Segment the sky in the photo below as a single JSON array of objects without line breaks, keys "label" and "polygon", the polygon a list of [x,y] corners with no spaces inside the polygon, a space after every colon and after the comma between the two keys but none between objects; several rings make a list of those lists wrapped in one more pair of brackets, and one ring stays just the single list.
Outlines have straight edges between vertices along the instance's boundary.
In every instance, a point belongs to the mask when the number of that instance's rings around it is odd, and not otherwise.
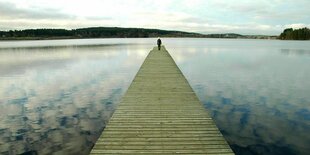
[{"label": "sky", "polygon": [[170,30],[174,30],[203,33],[203,34],[218,33],[262,34],[267,35],[277,35],[283,31],[283,29],[291,27],[293,28],[310,27],[310,0],[212,0],[86,0],[0,0],[0,30],[39,28],[60,28],[71,29],[89,27],[128,27],[151,28]]}]

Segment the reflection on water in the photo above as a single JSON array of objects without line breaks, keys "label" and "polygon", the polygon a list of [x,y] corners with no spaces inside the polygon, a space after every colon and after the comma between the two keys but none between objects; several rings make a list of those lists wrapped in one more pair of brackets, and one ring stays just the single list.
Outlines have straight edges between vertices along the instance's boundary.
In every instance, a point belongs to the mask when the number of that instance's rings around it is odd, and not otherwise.
[{"label": "reflection on water", "polygon": [[72,46],[41,48],[0,48],[0,154],[16,154],[27,153],[48,154],[52,153],[59,154],[88,154],[94,143],[101,133],[125,90],[126,90],[149,50],[136,46],[123,45],[121,46],[108,46],[80,47]]},{"label": "reflection on water", "polygon": [[[81,40],[32,41],[0,42],[0,154],[18,154],[23,153],[36,154],[87,154],[100,134],[122,96],[126,90],[149,50],[154,46],[156,39],[87,39]],[[305,41],[284,41],[221,39],[168,39],[162,38],[163,42],[211,115],[236,154],[240,155],[249,154],[302,154],[306,155],[310,150],[310,105],[310,59],[309,55],[310,43]]]},{"label": "reflection on water", "polygon": [[281,53],[287,55],[292,55],[290,54],[297,55],[306,55],[310,56],[310,49],[281,49]]},{"label": "reflection on water", "polygon": [[[268,154],[272,155],[279,154],[309,154],[310,150],[310,95],[310,57],[303,54],[283,55],[283,48],[289,49],[289,53],[293,53],[294,49],[299,48],[296,53],[303,53],[310,49],[310,42],[296,42],[294,46],[285,42],[273,41],[242,41],[238,40],[228,41],[224,40],[215,42],[222,42],[221,46],[216,46],[217,43],[207,40],[204,47],[202,44],[190,48],[174,45],[169,48],[176,49],[172,54],[202,102],[211,114],[220,129],[234,151],[238,154]],[[256,43],[256,46],[248,46]]]}]

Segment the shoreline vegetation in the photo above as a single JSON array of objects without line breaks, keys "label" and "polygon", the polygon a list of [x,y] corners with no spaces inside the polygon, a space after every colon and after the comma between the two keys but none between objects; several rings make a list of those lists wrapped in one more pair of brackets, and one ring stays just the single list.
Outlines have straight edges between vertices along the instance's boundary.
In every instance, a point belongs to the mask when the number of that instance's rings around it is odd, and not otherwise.
[{"label": "shoreline vegetation", "polygon": [[289,28],[284,30],[279,36],[257,35],[244,35],[232,33],[216,34],[204,34],[188,32],[178,31],[174,31],[155,29],[133,28],[109,27],[91,27],[87,28],[84,28],[68,30],[64,29],[32,29],[18,30],[0,31],[0,40],[39,40],[62,39],[78,39],[101,38],[143,38],[166,37],[171,37],[194,38],[227,38],[250,39],[270,39],[293,40],[310,40],[310,31],[308,28],[296,29]]},{"label": "shoreline vegetation", "polygon": [[283,31],[284,32],[280,34],[279,39],[284,40],[310,40],[310,29],[306,27],[304,28],[298,29],[288,28]]}]

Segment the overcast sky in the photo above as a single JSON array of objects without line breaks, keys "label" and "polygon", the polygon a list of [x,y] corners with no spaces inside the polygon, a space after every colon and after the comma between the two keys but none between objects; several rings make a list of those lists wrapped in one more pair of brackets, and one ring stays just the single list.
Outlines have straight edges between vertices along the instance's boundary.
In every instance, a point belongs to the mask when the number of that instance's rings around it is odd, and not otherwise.
[{"label": "overcast sky", "polygon": [[289,27],[298,28],[307,26],[310,27],[310,0],[82,0],[0,0],[0,30],[38,28],[64,28],[69,29],[85,27],[102,26],[155,28],[161,29],[186,31],[204,33],[227,33],[231,32],[245,34],[259,34],[278,35],[285,28]]}]

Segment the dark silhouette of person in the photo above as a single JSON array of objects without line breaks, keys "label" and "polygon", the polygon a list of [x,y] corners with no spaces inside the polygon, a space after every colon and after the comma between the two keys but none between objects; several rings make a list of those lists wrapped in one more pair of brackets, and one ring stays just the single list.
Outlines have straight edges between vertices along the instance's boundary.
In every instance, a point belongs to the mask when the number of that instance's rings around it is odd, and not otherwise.
[{"label": "dark silhouette of person", "polygon": [[159,37],[157,41],[158,49],[159,51],[162,43],[160,38]]}]

